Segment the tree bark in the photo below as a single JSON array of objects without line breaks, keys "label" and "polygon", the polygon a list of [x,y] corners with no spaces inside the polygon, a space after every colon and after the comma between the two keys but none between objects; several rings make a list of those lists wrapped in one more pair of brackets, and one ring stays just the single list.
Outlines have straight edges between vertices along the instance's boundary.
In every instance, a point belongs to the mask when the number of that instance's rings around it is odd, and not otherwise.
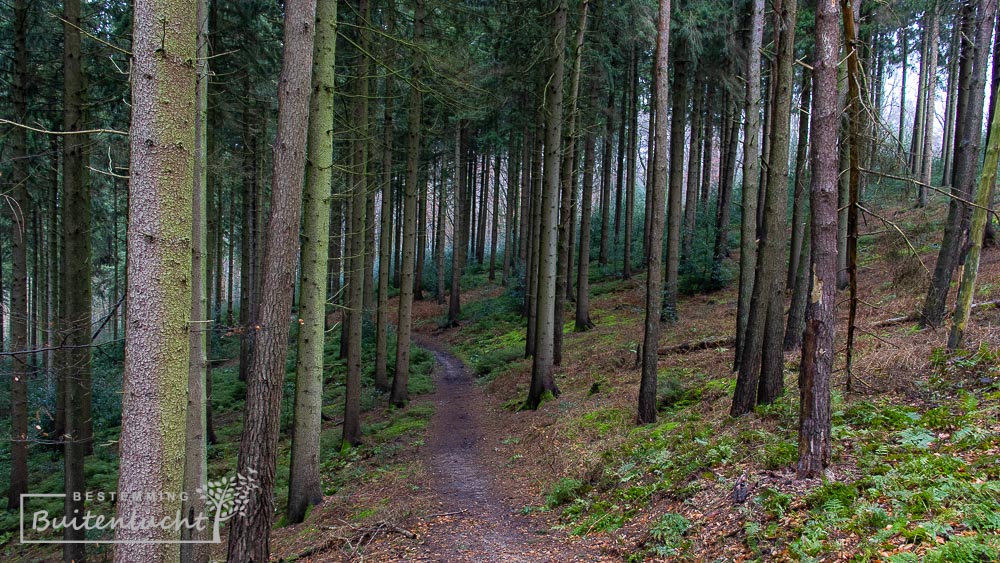
[{"label": "tree bark", "polygon": [[408,380],[410,368],[410,350],[416,242],[416,220],[420,156],[420,131],[422,100],[420,81],[422,72],[422,46],[425,14],[423,0],[414,0],[414,19],[411,85],[407,129],[407,172],[403,205],[403,227],[402,260],[397,335],[396,361],[390,401],[400,408],[408,401]]},{"label": "tree bark", "polygon": [[[758,191],[760,187],[760,115],[761,109],[760,60],[764,23],[764,0],[753,0],[750,32],[748,38],[746,69],[746,116],[744,130],[743,184],[742,188],[741,243],[739,284],[734,371],[739,369],[745,337],[757,259],[757,213]],[[711,155],[706,153],[705,158],[710,159]]]},{"label": "tree bark", "polygon": [[921,326],[938,326],[942,323],[951,280],[959,261],[961,242],[968,228],[969,213],[968,206],[957,198],[968,199],[975,181],[983,117],[985,75],[996,10],[996,0],[969,0],[962,5],[961,14],[963,27],[956,127],[955,155],[953,169],[952,196],[938,258],[922,312]]},{"label": "tree bark", "polygon": [[[348,318],[345,328],[348,339],[346,353],[347,369],[342,447],[360,445],[362,435],[360,421],[361,366],[362,360],[361,346],[363,318],[364,296],[365,255],[370,249],[366,246],[367,202],[366,160],[367,156],[369,82],[367,78],[369,66],[368,52],[370,42],[368,30],[362,27],[357,30],[358,53],[357,76],[355,83],[355,97],[352,118],[356,137],[352,140],[350,149],[353,155],[353,161],[350,173],[351,191],[350,201],[351,205],[348,242],[347,291],[346,307]],[[370,9],[368,0],[359,0],[356,10],[361,22],[367,21]]]},{"label": "tree bark", "polygon": [[692,259],[692,244],[695,234],[697,217],[699,189],[701,184],[702,156],[704,125],[704,73],[696,71],[693,89],[693,103],[690,115],[691,130],[688,153],[689,159],[685,196],[683,235],[681,256],[688,260]]},{"label": "tree bark", "polygon": [[[662,292],[660,276],[660,251],[650,252],[647,279],[642,364],[637,415],[637,423],[644,424],[656,422],[657,364],[659,359],[657,354],[660,326]],[[661,150],[656,150],[652,185],[657,188],[653,191],[651,226],[651,240],[662,240],[664,224],[663,208],[664,192],[662,179],[667,176],[667,156],[666,145],[668,132],[665,119],[660,119],[656,127],[655,143]],[[667,111],[670,16],[670,0],[660,0],[657,33],[656,75],[657,109],[661,116],[665,116]]]},{"label": "tree bark", "polygon": [[[249,497],[243,512],[233,517],[228,540],[228,560],[262,562],[269,560],[269,540],[274,510],[274,490],[281,406],[296,263],[299,249],[303,172],[305,168],[316,10],[315,0],[289,0],[286,4],[282,69],[278,85],[278,124],[274,146],[272,202],[268,224],[266,246],[267,263],[263,273],[259,319],[262,329],[258,335],[251,361],[251,371],[247,386],[244,426],[240,442],[238,471],[240,476],[257,478],[259,489]],[[360,346],[360,338],[352,339],[351,346]],[[354,283],[351,291],[360,291],[359,284]],[[349,425],[345,412],[345,428]]]},{"label": "tree bark", "polygon": [[563,95],[564,51],[567,15],[566,0],[558,0],[552,15],[552,48],[546,94],[545,114],[544,181],[542,187],[538,241],[538,285],[535,339],[531,381],[525,407],[532,410],[537,409],[547,391],[558,397],[559,391],[552,372],[554,360],[553,340],[556,316],[555,312],[558,230],[558,206],[560,183],[560,165],[563,110]]},{"label": "tree bark", "polygon": [[[208,95],[208,0],[197,0],[195,25],[197,30],[196,51],[197,58],[196,71],[193,169],[193,189],[191,193],[191,227],[190,302],[189,352],[183,482],[183,491],[205,490],[207,483],[207,381],[213,316],[208,306],[211,290],[211,264],[214,257],[209,254],[208,227],[207,223],[210,217],[208,175],[207,125]],[[207,563],[210,557],[209,544],[181,544],[181,558],[192,563]],[[205,512],[205,502],[201,495],[192,494],[182,504],[182,513],[192,519]],[[210,538],[210,530],[181,529],[181,540],[205,541]]]},{"label": "tree bark", "polygon": [[[392,259],[392,247],[391,243],[393,227],[392,214],[393,201],[392,188],[393,141],[393,106],[392,77],[387,73],[384,79],[385,96],[384,101],[381,190],[381,199],[378,260],[379,264],[377,277],[378,284],[376,314],[376,351],[374,381],[376,388],[383,393],[391,390],[388,378],[388,296],[390,263]],[[394,29],[394,23],[390,20],[387,33],[392,34]],[[410,282],[410,301],[412,304],[412,288],[413,282],[411,277]],[[415,183],[407,186],[407,190],[416,189]],[[415,241],[410,241],[414,243],[409,249],[415,251]],[[391,11],[384,16],[392,18]],[[415,224],[410,229],[415,234]]]},{"label": "tree bark", "polygon": [[465,264],[468,245],[467,234],[469,229],[466,223],[467,211],[472,207],[466,196],[467,184],[473,180],[469,177],[465,161],[468,141],[468,133],[464,124],[460,124],[456,134],[456,160],[455,164],[457,181],[455,185],[456,199],[454,228],[452,250],[452,273],[448,317],[448,321],[451,326],[457,326],[461,307],[460,301],[461,285],[461,279]]},{"label": "tree bark", "polygon": [[609,79],[608,81],[608,103],[605,115],[605,124],[603,140],[603,148],[601,160],[601,198],[600,202],[601,224],[598,261],[601,266],[608,264],[608,243],[610,235],[609,229],[611,202],[611,187],[613,148],[613,142],[614,90]]},{"label": "tree bark", "polygon": [[783,328],[784,276],[782,255],[784,244],[786,217],[789,137],[794,36],[796,17],[796,0],[784,0],[775,10],[775,25],[778,46],[770,143],[771,147],[765,201],[765,222],[760,245],[760,260],[757,267],[737,385],[730,414],[736,417],[750,412],[755,404],[765,404],[771,402],[783,392]]},{"label": "tree bark", "polygon": [[[200,245],[193,258],[201,269],[204,223],[198,224],[197,240],[192,241],[192,198],[195,173],[196,123],[205,124],[196,106],[196,67],[189,62],[195,59],[199,26],[193,2],[188,10],[175,10],[176,3],[159,0],[138,0],[134,9],[131,141],[127,292],[129,318],[125,347],[117,518],[169,519],[181,510],[181,493],[185,484],[185,431],[190,375],[193,366],[199,395],[204,366],[203,348],[196,350],[194,359],[189,356],[192,341],[203,343],[203,323],[190,325],[194,282],[203,293],[204,271],[192,278],[192,242]],[[177,561],[180,555],[178,543],[120,543],[115,549],[115,561]],[[115,541],[177,540],[177,532],[167,528],[130,529],[126,526],[115,530]],[[152,498],[130,495],[139,489],[173,494]],[[203,302],[199,299],[196,311],[204,317]],[[203,201],[197,201],[197,212],[203,213]],[[162,92],[172,93],[167,100]]]},{"label": "tree bark", "polygon": [[836,3],[830,1],[817,4],[815,27],[815,55],[812,64],[814,85],[811,117],[812,147],[812,167],[810,195],[812,252],[810,259],[814,278],[807,308],[800,367],[799,386],[800,393],[799,434],[797,473],[800,478],[818,477],[831,461],[831,437],[830,378],[836,351],[834,345],[836,287],[837,193],[837,177],[839,173],[837,147],[840,116],[837,89],[837,67],[840,50],[840,25]]},{"label": "tree bark", "polygon": [[325,325],[330,223],[330,206],[332,186],[335,73],[334,66],[337,31],[337,1],[317,3],[309,112],[305,189],[303,193],[302,241],[300,252],[300,291],[298,312],[299,326],[297,342],[295,397],[286,518],[289,523],[298,523],[304,520],[307,510],[324,500],[319,468],[323,386]]},{"label": "tree bark", "polygon": [[811,77],[807,68],[802,71],[798,135],[796,152],[795,171],[789,267],[787,272],[786,287],[792,287],[798,274],[800,258],[805,255],[803,251],[805,237],[806,225],[809,219],[807,211],[808,197],[805,177],[809,129],[809,112],[811,89]]},{"label": "tree bark", "polygon": [[[27,185],[29,178],[28,169],[27,130],[15,126],[10,129],[12,197],[16,204],[11,208],[17,210],[11,222],[11,252],[12,256],[10,302],[10,348],[12,352],[28,351],[27,255],[27,231],[26,212],[32,208],[28,193]],[[12,376],[10,392],[11,444],[10,454],[11,459],[7,506],[8,510],[18,510],[21,506],[21,495],[28,493],[28,395],[29,357],[25,355],[12,356]],[[27,87],[29,79],[28,68],[27,27],[29,6],[27,0],[16,0],[13,7],[14,17],[14,70],[12,79],[11,98],[14,121],[27,124],[28,111]],[[2,304],[2,283],[0,283],[0,307]],[[2,336],[0,336],[0,351],[2,351]]]},{"label": "tree bark", "polygon": [[[62,238],[63,250],[61,268],[62,317],[59,324],[63,334],[61,341],[70,347],[61,351],[58,361],[64,396],[63,429],[65,514],[83,513],[83,502],[75,493],[85,491],[83,459],[92,441],[87,422],[90,418],[91,351],[89,347],[92,310],[90,219],[91,192],[84,170],[89,136],[80,133],[64,136],[63,142],[63,175]],[[65,0],[63,13],[64,55],[63,132],[83,131],[85,92],[81,45],[81,13],[79,0]],[[67,542],[63,547],[63,561],[85,560],[85,544]],[[71,526],[64,529],[63,540],[78,541],[84,539],[84,530],[77,530]],[[194,39],[194,28],[189,36]],[[182,359],[186,361],[186,350]]]},{"label": "tree bark", "polygon": [[[583,331],[588,330],[594,326],[590,319],[589,310],[589,275],[591,239],[591,223],[596,145],[594,131],[597,124],[593,124],[586,130],[584,145],[581,214],[579,242],[579,253],[578,262],[575,322],[575,331]],[[596,81],[591,84],[589,110],[596,110],[598,88]]]},{"label": "tree bark", "polygon": [[[687,107],[688,78],[687,69],[689,62],[682,42],[677,50],[681,51],[680,57],[675,55],[669,148],[670,152],[669,185],[667,208],[668,215],[667,224],[665,286],[663,290],[662,309],[661,319],[672,323],[678,319],[677,305],[681,241],[682,205],[682,196],[684,185],[684,140],[686,125],[684,118]],[[668,146],[665,138],[656,145],[656,152],[666,152]],[[658,40],[658,48],[666,48],[662,30]],[[666,179],[665,175],[654,175],[654,181],[661,182]],[[658,59],[657,68],[665,68],[666,64]],[[647,281],[647,293],[654,288]],[[661,19],[669,17],[660,14]],[[666,105],[662,114],[666,115]]]}]

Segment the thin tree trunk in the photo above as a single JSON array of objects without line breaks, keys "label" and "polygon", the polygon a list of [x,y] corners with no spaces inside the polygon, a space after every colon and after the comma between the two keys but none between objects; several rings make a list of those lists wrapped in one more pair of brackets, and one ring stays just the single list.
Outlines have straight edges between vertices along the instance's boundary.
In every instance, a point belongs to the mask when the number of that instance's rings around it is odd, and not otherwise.
[{"label": "thin tree trunk", "polygon": [[[10,308],[11,352],[28,350],[27,258],[26,254],[28,226],[25,213],[32,208],[27,189],[28,180],[27,131],[20,127],[12,127],[10,131],[13,199],[16,204],[11,208],[17,210],[11,222],[12,259],[11,272]],[[21,506],[21,495],[28,493],[28,355],[12,357],[12,377],[10,389],[11,443],[10,479],[7,502],[8,510],[18,510]],[[29,80],[28,68],[27,28],[29,6],[27,0],[16,0],[13,7],[14,17],[14,68],[11,96],[14,121],[27,124],[27,88]],[[2,304],[2,283],[0,283],[0,307]]]},{"label": "thin tree trunk", "polygon": [[[88,135],[80,133],[64,136],[63,141],[63,194],[62,217],[63,252],[61,265],[63,305],[60,327],[63,332],[62,340],[69,348],[63,350],[58,361],[64,388],[64,470],[65,514],[83,513],[85,504],[78,493],[85,490],[84,473],[84,456],[89,448],[91,435],[87,423],[90,417],[90,384],[91,374],[90,325],[92,310],[90,220],[91,193],[84,171],[86,163]],[[79,0],[66,0],[63,5],[64,57],[63,132],[83,131],[85,95],[81,45],[81,12]],[[66,543],[63,547],[63,561],[85,560],[85,545],[78,543]],[[84,530],[69,526],[64,529],[63,539],[68,542],[84,540]],[[189,36],[194,39],[194,29]],[[186,362],[186,352],[181,359]]]},{"label": "thin tree trunk", "polygon": [[[745,74],[747,78],[746,93],[746,117],[744,129],[744,146],[741,227],[741,241],[739,287],[734,370],[739,370],[745,337],[757,259],[757,213],[758,191],[760,187],[760,114],[761,110],[760,57],[764,24],[764,0],[754,0],[748,44]],[[706,153],[706,159],[711,157]]]},{"label": "thin tree trunk", "polygon": [[[589,275],[591,236],[591,223],[596,146],[594,134],[595,126],[587,127],[584,144],[581,216],[579,240],[578,277],[576,297],[575,331],[583,331],[588,330],[594,326],[590,319],[589,310]],[[595,81],[591,86],[589,110],[595,109],[597,102],[597,87]]]},{"label": "thin tree trunk", "polygon": [[629,86],[630,99],[629,132],[627,155],[627,167],[628,173],[625,198],[625,223],[623,263],[622,279],[630,279],[632,274],[631,265],[632,257],[631,253],[634,216],[636,183],[637,167],[636,169],[638,128],[638,65],[636,48],[633,47],[631,57],[631,76]]},{"label": "thin tree trunk", "polygon": [[451,326],[458,326],[460,311],[461,278],[465,266],[466,254],[468,247],[468,226],[466,222],[471,205],[467,196],[467,184],[474,183],[474,177],[469,176],[465,160],[467,155],[468,133],[464,124],[460,124],[456,133],[456,160],[455,164],[457,181],[455,185],[456,198],[454,230],[452,249],[452,266],[451,289],[449,304],[448,321]]},{"label": "thin tree trunk", "polygon": [[422,70],[422,46],[425,14],[423,0],[414,0],[414,21],[411,83],[407,129],[407,165],[403,212],[403,231],[401,280],[397,332],[396,361],[390,401],[398,407],[404,406],[408,399],[408,380],[410,368],[410,348],[412,320],[412,309],[416,244],[416,214],[418,205],[420,150],[420,129],[422,106],[422,99],[420,82]]},{"label": "thin tree trunk", "polygon": [[[392,76],[386,73],[385,82],[384,115],[382,157],[381,198],[378,264],[378,291],[376,311],[376,353],[374,377],[375,386],[379,391],[386,392],[390,390],[387,370],[388,358],[388,297],[392,231],[392,211],[393,117],[393,105]],[[411,276],[409,283],[409,298],[412,304],[412,289],[413,281]],[[406,251],[415,252],[415,240],[413,245],[403,249],[404,255]],[[394,23],[390,20],[388,34],[393,34]],[[415,182],[407,186],[407,191],[416,189]],[[415,235],[415,224],[410,229]],[[384,17],[392,18],[391,12]]]},{"label": "thin tree trunk", "polygon": [[609,79],[608,82],[608,103],[605,115],[605,123],[601,164],[601,200],[600,204],[601,224],[599,250],[599,264],[605,266],[608,262],[608,242],[610,234],[609,229],[611,201],[611,183],[613,139],[614,90]]},{"label": "thin tree trunk", "polygon": [[688,153],[688,168],[685,197],[683,235],[681,256],[688,260],[692,259],[692,244],[695,235],[698,204],[698,194],[701,183],[702,157],[701,150],[703,146],[704,120],[704,73],[696,71],[693,92],[694,99],[690,115],[690,137]]},{"label": "thin tree trunk", "polygon": [[[208,129],[208,0],[198,0],[195,24],[197,31],[196,51],[197,59],[196,70],[193,169],[193,190],[187,193],[191,199],[191,232],[190,297],[189,355],[187,379],[187,402],[183,476],[183,491],[205,490],[207,486],[207,386],[212,324],[212,315],[208,305],[211,294],[211,267],[213,256],[209,254],[208,225],[210,214],[209,202],[207,133]],[[210,557],[209,543],[181,544],[181,559],[195,563],[207,563]],[[200,495],[190,495],[182,503],[183,514],[192,519],[205,512],[205,499]],[[208,541],[212,533],[207,529],[181,529],[181,540]]]},{"label": "thin tree trunk", "polygon": [[[687,68],[689,64],[685,47],[682,42],[675,51],[670,136],[669,145],[670,151],[669,186],[667,206],[666,266],[661,319],[671,322],[676,321],[678,317],[677,307],[682,215],[682,196],[684,185],[684,140],[686,124],[683,118],[687,110],[688,79]],[[667,143],[665,137],[662,143],[657,143],[656,152],[667,152]],[[661,31],[657,48],[664,48],[665,32]],[[647,282],[647,293],[659,288],[659,280],[656,280],[656,287]],[[655,180],[659,182],[664,179],[664,175],[654,175]],[[658,60],[656,68],[666,67],[665,63]],[[661,14],[661,19],[668,17]],[[655,342],[653,342],[654,352],[655,357]],[[660,247],[657,243],[657,254]]]},{"label": "thin tree trunk", "polygon": [[961,41],[960,31],[961,27],[960,18],[955,18],[948,53],[948,81],[945,108],[943,143],[941,154],[943,168],[941,184],[945,186],[952,186],[952,170],[958,90],[959,48]]},{"label": "thin tree trunk", "polygon": [[286,520],[290,523],[302,522],[309,508],[323,501],[323,493],[319,469],[323,386],[325,325],[330,225],[330,204],[332,191],[334,98],[335,83],[334,66],[337,31],[337,2],[321,2],[317,4],[309,112],[305,189],[303,193],[302,240],[300,252],[300,291],[298,312],[299,326],[297,342],[295,395]]},{"label": "thin tree trunk", "polygon": [[577,108],[584,41],[587,24],[588,0],[583,0],[580,10],[580,19],[573,48],[574,58],[570,72],[568,98],[564,101],[567,107],[563,134],[563,144],[560,151],[560,207],[558,219],[558,233],[553,328],[553,364],[557,366],[562,364],[563,323],[567,291],[570,286],[570,271],[572,260],[572,227],[575,169]]},{"label": "thin tree trunk", "polygon": [[[369,65],[368,50],[370,43],[368,31],[362,27],[357,30],[358,55],[357,72],[352,120],[356,137],[352,140],[350,149],[353,155],[353,161],[350,172],[351,191],[349,228],[345,228],[349,249],[345,253],[349,257],[347,269],[348,294],[346,300],[347,321],[342,329],[348,336],[346,351],[347,366],[342,447],[355,446],[361,443],[360,406],[362,358],[361,353],[364,297],[365,253],[371,250],[366,247],[367,202],[366,159],[368,128]],[[359,0],[356,13],[360,21],[367,21],[370,12],[368,0]]]},{"label": "thin tree trunk", "polygon": [[800,349],[805,325],[805,314],[812,277],[810,267],[811,244],[809,238],[811,229],[809,213],[806,211],[804,235],[797,266],[796,274],[792,282],[792,299],[788,315],[783,346],[784,351],[788,352]]},{"label": "thin tree trunk", "polygon": [[437,289],[436,294],[438,305],[444,305],[445,301],[445,238],[446,234],[445,225],[447,217],[447,184],[445,174],[447,169],[442,165],[442,171],[439,180],[439,190],[437,214],[437,232],[435,238],[435,265],[437,280]]},{"label": "thin tree trunk", "polygon": [[496,256],[498,243],[499,227],[500,184],[500,178],[501,154],[497,152],[494,158],[494,182],[490,234],[490,255],[488,277],[490,281],[495,281],[496,265]]},{"label": "thin tree trunk", "polygon": [[727,95],[727,119],[724,125],[729,132],[725,144],[720,145],[720,150],[726,151],[725,166],[720,166],[720,173],[719,190],[716,223],[716,237],[714,251],[714,257],[711,278],[714,287],[721,287],[724,282],[722,278],[722,263],[729,255],[728,237],[730,222],[732,195],[735,172],[735,163],[737,154],[738,130],[736,124],[739,113],[739,108],[735,98]]},{"label": "thin tree trunk", "polygon": [[811,89],[811,77],[807,68],[802,71],[798,135],[795,165],[795,172],[789,266],[786,282],[786,287],[793,287],[799,271],[800,258],[806,254],[803,250],[806,233],[806,225],[809,220],[807,212],[808,194],[805,177],[809,129],[809,113]]},{"label": "thin tree trunk", "polygon": [[924,115],[924,131],[922,135],[923,144],[922,151],[922,161],[920,165],[920,180],[925,185],[920,185],[918,203],[922,208],[928,204],[928,188],[925,186],[931,183],[933,163],[932,143],[936,121],[936,97],[938,73],[938,41],[940,30],[940,18],[935,4],[931,9],[931,19],[929,33],[928,62],[928,70],[926,78],[926,88]]},{"label": "thin tree trunk", "polygon": [[[661,268],[661,254],[658,249],[650,253],[646,288],[644,334],[642,352],[642,366],[637,413],[637,423],[644,424],[656,422],[656,402],[658,357],[657,353],[660,329],[662,291],[660,278]],[[656,150],[652,185],[654,185],[651,224],[651,240],[662,240],[664,224],[663,208],[664,192],[662,179],[667,175],[667,153],[666,146],[668,132],[665,119],[660,119],[657,124],[655,136]],[[670,12],[670,0],[660,0],[659,9],[656,60],[656,71],[657,110],[662,117],[667,113]],[[675,81],[675,87],[685,88],[683,81],[679,79]],[[680,217],[679,208],[675,212],[671,201],[671,214]],[[681,201],[677,193],[677,205]],[[683,115],[682,111],[673,115]],[[677,74],[683,78],[683,72]],[[675,111],[678,106],[675,101]]]}]

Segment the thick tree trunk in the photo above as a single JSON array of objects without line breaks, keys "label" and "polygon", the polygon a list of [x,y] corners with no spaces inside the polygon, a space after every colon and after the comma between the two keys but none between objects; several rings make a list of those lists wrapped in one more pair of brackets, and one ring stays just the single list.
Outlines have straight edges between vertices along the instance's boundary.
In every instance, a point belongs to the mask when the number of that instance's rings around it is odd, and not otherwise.
[{"label": "thick tree trunk", "polygon": [[404,187],[402,261],[398,318],[396,360],[390,402],[399,407],[404,406],[408,399],[408,380],[410,368],[410,350],[416,243],[416,214],[418,205],[420,150],[420,130],[422,106],[422,99],[420,82],[422,69],[422,46],[425,14],[423,0],[414,0],[414,18],[412,68],[407,130],[407,159],[406,182]]},{"label": "thick tree trunk", "polygon": [[[195,10],[170,11],[171,3],[139,0],[135,6],[134,21],[131,140],[127,292],[129,320],[125,347],[117,518],[169,519],[181,510],[181,492],[185,485],[185,429],[191,367],[195,370],[197,393],[202,394],[204,323],[189,325],[194,282],[200,284],[197,292],[204,292],[204,270],[192,278],[192,200],[196,146],[195,120],[204,125],[204,113],[196,109],[196,67],[188,63],[196,58],[196,39],[199,27]],[[128,543],[138,540],[177,540],[177,532],[166,528],[132,529],[116,528],[115,561],[176,561],[180,556],[178,543]],[[198,224],[196,265],[202,269],[204,223]],[[153,499],[130,494],[138,489],[169,493]],[[198,339],[197,358],[189,357],[190,344]],[[205,305],[199,298],[196,312],[203,318]],[[203,201],[196,201],[198,214],[204,214]],[[173,93],[170,100],[161,97],[164,90]]]},{"label": "thick tree trunk", "polygon": [[[734,370],[739,370],[745,337],[757,258],[757,212],[758,190],[760,186],[760,114],[761,110],[760,57],[764,24],[764,0],[753,0],[750,32],[748,36],[746,71],[746,116],[744,130],[744,143],[742,199],[740,265]],[[705,158],[710,159],[711,155],[706,153]]]},{"label": "thick tree trunk", "polygon": [[[637,423],[642,424],[656,422],[657,371],[662,292],[660,276],[660,253],[658,249],[650,254],[647,276],[645,321],[642,354],[642,365],[637,414]],[[657,122],[655,142],[660,149],[656,151],[652,184],[655,188],[653,194],[651,225],[651,240],[662,240],[664,223],[663,208],[664,193],[662,180],[667,174],[667,156],[666,145],[668,132],[665,118]],[[670,0],[660,0],[659,7],[656,65],[657,110],[662,117],[667,113],[670,13]],[[679,79],[674,83],[686,88]],[[680,216],[679,209],[670,213]],[[682,116],[683,112],[673,114]],[[679,193],[677,200],[679,206]]]},{"label": "thick tree trunk", "polygon": [[553,373],[553,340],[554,332],[557,265],[558,227],[558,207],[560,183],[560,166],[563,106],[563,95],[564,51],[567,15],[566,0],[558,0],[552,15],[552,51],[547,84],[545,113],[546,121],[544,157],[544,180],[542,187],[538,236],[538,284],[535,341],[531,381],[525,407],[532,410],[537,409],[547,391],[556,397],[560,394]]},{"label": "thick tree trunk", "polygon": [[312,66],[312,92],[310,96],[306,169],[306,185],[303,195],[302,239],[300,255],[300,291],[298,312],[299,326],[297,345],[294,414],[286,518],[290,524],[303,521],[308,508],[323,501],[323,493],[319,469],[322,408],[327,275],[328,269],[333,157],[334,92],[335,86],[334,64],[337,32],[337,2],[318,3]]},{"label": "thick tree trunk", "polygon": [[799,381],[800,398],[798,459],[797,472],[799,477],[819,477],[831,461],[831,431],[830,378],[836,352],[834,342],[836,287],[837,177],[839,173],[837,143],[840,110],[837,91],[837,67],[840,50],[840,23],[836,3],[822,2],[817,5],[815,28],[816,47],[812,73],[815,84],[812,105],[812,164],[810,197],[811,217],[811,268],[814,278],[807,308],[805,333],[803,339]]},{"label": "thick tree trunk", "polygon": [[[316,5],[314,0],[291,0],[286,4],[283,61],[278,90],[278,124],[274,146],[272,202],[266,242],[267,266],[263,272],[259,319],[262,329],[258,335],[251,362],[251,373],[248,380],[243,431],[240,442],[238,475],[257,479],[259,490],[250,496],[242,512],[234,516],[229,533],[228,560],[262,562],[269,559],[269,540],[274,510],[274,492],[281,405],[295,272],[299,248],[303,174],[306,162],[306,139],[308,128]],[[352,339],[352,346],[360,346],[360,338]],[[360,291],[359,284],[354,283],[351,291]],[[350,424],[345,413],[345,429]]]}]

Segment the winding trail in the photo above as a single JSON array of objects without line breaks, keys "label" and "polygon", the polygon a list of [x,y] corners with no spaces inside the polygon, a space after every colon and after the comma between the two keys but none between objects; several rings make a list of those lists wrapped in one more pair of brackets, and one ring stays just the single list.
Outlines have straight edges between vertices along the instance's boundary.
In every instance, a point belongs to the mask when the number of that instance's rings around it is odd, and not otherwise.
[{"label": "winding trail", "polygon": [[514,506],[503,492],[499,474],[504,469],[487,455],[486,426],[498,423],[487,419],[486,399],[461,361],[430,337],[417,335],[415,343],[433,353],[438,364],[435,370],[437,389],[432,398],[436,409],[429,428],[425,453],[431,491],[440,507],[440,516],[429,517],[429,526],[422,543],[411,551],[409,561],[473,562],[599,561],[600,557],[576,538],[570,539],[564,532],[548,530],[549,523],[534,520],[520,513],[520,506]]}]

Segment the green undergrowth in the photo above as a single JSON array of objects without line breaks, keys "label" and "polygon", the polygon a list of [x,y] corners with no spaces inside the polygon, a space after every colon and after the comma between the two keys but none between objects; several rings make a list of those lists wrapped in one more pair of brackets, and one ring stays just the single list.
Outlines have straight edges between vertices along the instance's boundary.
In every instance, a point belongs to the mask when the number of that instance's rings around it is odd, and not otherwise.
[{"label": "green undergrowth", "polygon": [[[1000,558],[1000,436],[996,432],[1000,383],[995,351],[984,349],[937,358],[938,370],[925,391],[924,401],[911,405],[884,398],[844,403],[836,392],[833,400],[834,474],[809,489],[765,484],[751,488],[750,500],[737,508],[742,519],[745,548],[759,561],[782,559],[819,562],[835,552],[855,561],[993,561]],[[797,457],[797,399],[792,392],[746,417],[735,419],[705,416],[705,403],[732,395],[733,378],[712,379],[690,371],[669,369],[659,375],[660,419],[655,425],[632,427],[632,413],[606,407],[574,412],[568,425],[571,433],[601,438],[617,431],[623,439],[601,455],[598,464],[585,475],[565,477],[550,487],[542,509],[555,511],[566,530],[579,535],[618,530],[642,515],[653,519],[642,548],[631,555],[633,560],[684,555],[702,522],[685,514],[703,514],[704,498],[722,498],[725,505],[733,505],[727,496],[744,471],[752,483],[767,470],[792,473]],[[655,514],[662,500],[679,507],[678,514]],[[728,407],[727,398],[711,404]]]}]

